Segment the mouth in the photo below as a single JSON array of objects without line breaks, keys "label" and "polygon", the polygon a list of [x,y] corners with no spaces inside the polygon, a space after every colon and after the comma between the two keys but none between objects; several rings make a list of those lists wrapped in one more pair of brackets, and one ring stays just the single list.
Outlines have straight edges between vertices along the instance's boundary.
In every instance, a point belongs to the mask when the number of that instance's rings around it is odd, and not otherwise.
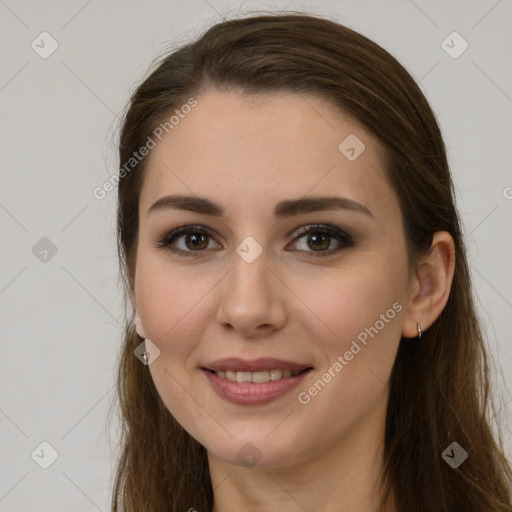
[{"label": "mouth", "polygon": [[314,369],[311,365],[271,358],[262,358],[254,360],[246,360],[238,358],[226,358],[200,367],[215,392],[222,398],[230,402],[240,405],[263,405],[288,394],[302,382]]}]

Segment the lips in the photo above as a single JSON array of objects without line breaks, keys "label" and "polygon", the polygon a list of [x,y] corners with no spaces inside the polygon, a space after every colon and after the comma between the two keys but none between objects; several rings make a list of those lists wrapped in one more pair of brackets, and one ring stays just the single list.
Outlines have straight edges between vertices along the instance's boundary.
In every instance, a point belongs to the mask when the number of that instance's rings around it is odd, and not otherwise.
[{"label": "lips", "polygon": [[263,358],[251,360],[236,358],[226,358],[207,364],[201,368],[215,393],[223,399],[238,405],[263,405],[287,394],[301,383],[314,368],[310,365],[273,358]]}]

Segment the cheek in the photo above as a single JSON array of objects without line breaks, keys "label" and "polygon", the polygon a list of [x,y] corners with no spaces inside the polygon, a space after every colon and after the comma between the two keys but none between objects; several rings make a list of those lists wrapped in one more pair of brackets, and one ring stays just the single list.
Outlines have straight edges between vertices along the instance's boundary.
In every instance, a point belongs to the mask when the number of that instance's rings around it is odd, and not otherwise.
[{"label": "cheek", "polygon": [[187,274],[187,272],[161,263],[154,258],[144,259],[144,254],[138,262],[136,282],[136,294],[137,308],[145,329],[146,336],[159,347],[160,355],[148,368],[158,393],[169,411],[182,423],[189,425],[186,420],[191,415],[188,376],[189,366],[192,360],[191,356],[197,348],[203,327],[205,296],[213,285],[211,277],[198,278]]},{"label": "cheek", "polygon": [[156,344],[161,352],[160,365],[163,361],[175,371],[180,367],[185,371],[189,355],[192,353],[201,339],[201,332],[204,327],[204,322],[214,314],[207,307],[207,298],[218,279],[210,273],[206,273],[195,268],[174,267],[160,258],[150,257],[142,254],[137,264],[135,294],[138,313],[145,329],[146,336]]},{"label": "cheek", "polygon": [[298,390],[298,400],[303,406],[304,421],[311,422],[311,430],[320,429],[325,433],[327,444],[341,432],[350,432],[358,428],[359,422],[369,415],[378,405],[382,406],[387,388],[385,384],[389,377],[396,355],[396,351],[400,340],[402,320],[405,309],[404,304],[403,284],[400,280],[402,271],[397,268],[397,273],[382,272],[384,266],[375,263],[370,270],[362,271],[354,268],[349,271],[331,275],[330,283],[323,293],[317,292],[308,296],[312,304],[316,303],[321,321],[310,320],[310,334],[324,355],[321,368],[307,385]]},{"label": "cheek", "polygon": [[[333,270],[325,280],[316,281],[304,280],[302,289],[297,292],[308,298],[304,301],[315,314],[308,316],[309,334],[323,354],[322,367],[317,376],[322,381],[313,389],[302,389],[306,394],[304,401],[315,400],[318,413],[330,402],[343,405],[339,416],[334,412],[332,420],[343,421],[348,407],[353,410],[371,408],[382,392],[392,368],[401,336],[406,294],[406,270],[401,256],[397,254],[389,259],[375,253],[366,255],[355,265]],[[311,287],[311,282],[315,282],[315,288]]]},{"label": "cheek", "polygon": [[[369,255],[356,264],[344,265],[343,267],[330,269],[328,272],[302,276],[294,285],[294,292],[307,307],[307,311],[311,312],[304,317],[308,319],[311,330],[316,330],[321,339],[328,346],[340,344],[341,348],[366,328],[374,325],[379,320],[378,327],[383,328],[380,321],[381,315],[383,315],[386,326],[396,323],[397,309],[403,309],[403,301],[405,300],[406,274],[398,261],[391,269],[385,258],[377,254]],[[402,307],[393,309],[393,303],[399,303]]]}]

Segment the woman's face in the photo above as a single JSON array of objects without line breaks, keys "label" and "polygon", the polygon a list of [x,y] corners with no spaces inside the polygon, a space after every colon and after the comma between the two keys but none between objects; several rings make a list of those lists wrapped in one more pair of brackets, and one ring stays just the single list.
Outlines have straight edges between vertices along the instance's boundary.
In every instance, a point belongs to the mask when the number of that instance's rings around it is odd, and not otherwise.
[{"label": "woman's face", "polygon": [[[385,178],[382,147],[358,122],[339,113],[319,98],[286,93],[247,97],[235,92],[210,91],[197,98],[197,105],[189,110],[149,154],[139,207],[140,224],[134,298],[145,336],[161,351],[148,368],[161,398],[176,420],[215,457],[238,465],[282,466],[301,463],[327,450],[334,451],[362,445],[382,433],[387,402],[387,383],[401,335],[409,290],[409,276],[399,200]],[[188,196],[188,201],[163,200],[167,196]],[[191,225],[190,234],[170,232]],[[338,198],[329,205],[323,199]],[[169,244],[159,247],[162,238]]]}]

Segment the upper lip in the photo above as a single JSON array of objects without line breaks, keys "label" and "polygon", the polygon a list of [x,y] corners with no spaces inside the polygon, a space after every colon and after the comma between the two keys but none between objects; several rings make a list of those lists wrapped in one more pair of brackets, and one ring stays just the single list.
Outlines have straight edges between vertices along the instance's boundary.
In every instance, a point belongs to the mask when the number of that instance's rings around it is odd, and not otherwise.
[{"label": "upper lip", "polygon": [[251,360],[236,358],[224,358],[205,365],[203,368],[213,371],[238,371],[255,372],[276,369],[296,371],[301,371],[308,368],[311,368],[311,365],[298,363],[290,361],[273,358],[260,358]]}]

